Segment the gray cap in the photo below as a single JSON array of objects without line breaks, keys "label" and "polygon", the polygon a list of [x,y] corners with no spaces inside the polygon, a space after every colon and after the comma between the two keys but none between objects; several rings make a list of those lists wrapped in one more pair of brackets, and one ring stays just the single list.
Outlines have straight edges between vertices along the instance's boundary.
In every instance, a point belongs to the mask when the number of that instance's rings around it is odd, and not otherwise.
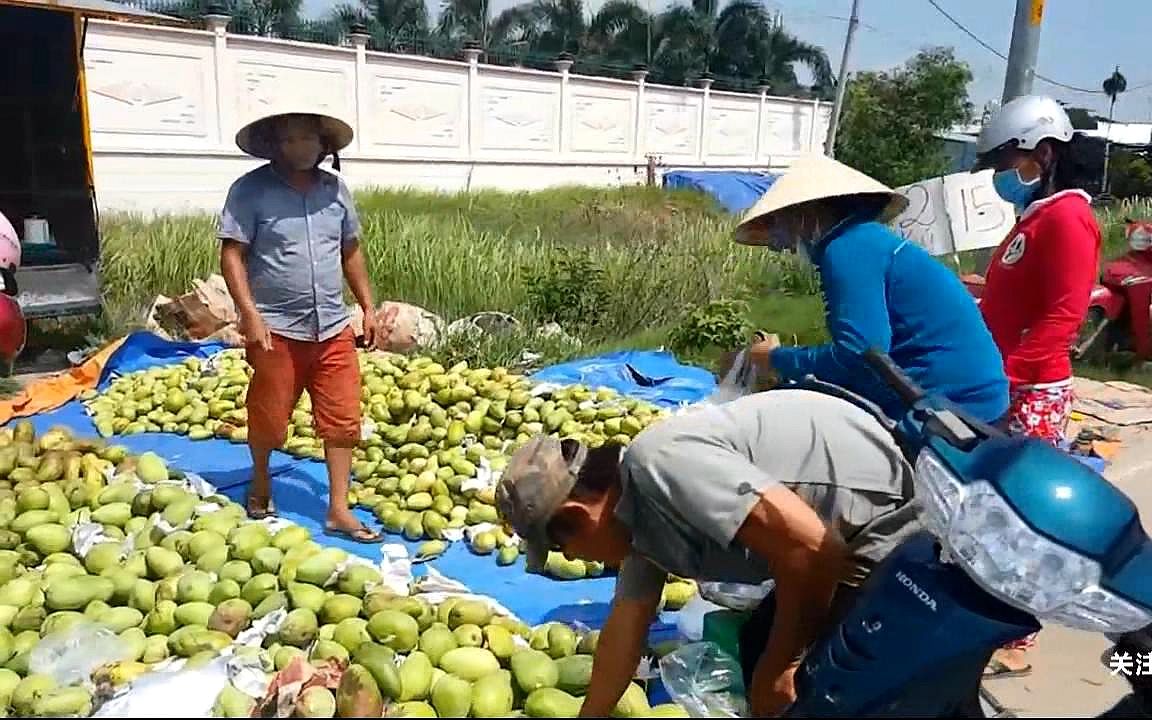
[{"label": "gray cap", "polygon": [[573,457],[566,459],[562,442],[557,437],[542,435],[533,438],[512,456],[501,477],[495,493],[496,504],[500,515],[524,541],[527,567],[531,571],[542,571],[553,544],[548,535],[547,527],[555,513],[568,498],[577,480],[577,476],[587,454],[587,449],[577,443]]}]

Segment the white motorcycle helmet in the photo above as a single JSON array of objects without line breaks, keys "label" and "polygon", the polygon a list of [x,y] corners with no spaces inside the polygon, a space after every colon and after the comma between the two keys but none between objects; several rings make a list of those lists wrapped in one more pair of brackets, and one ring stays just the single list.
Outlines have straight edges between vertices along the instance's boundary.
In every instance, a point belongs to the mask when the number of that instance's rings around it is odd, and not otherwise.
[{"label": "white motorcycle helmet", "polygon": [[998,150],[1009,147],[1026,151],[1034,150],[1045,138],[1067,143],[1073,139],[1074,133],[1072,122],[1063,107],[1052,98],[1032,95],[1017,98],[1002,106],[983,127],[977,142],[976,153],[981,157]]},{"label": "white motorcycle helmet", "polygon": [[15,229],[4,215],[0,212],[0,268],[14,270],[20,267],[22,252],[20,241]]},{"label": "white motorcycle helmet", "polygon": [[22,250],[20,240],[14,228],[4,215],[0,212],[0,293],[12,296],[19,294],[15,276],[15,271],[19,269],[22,258]]}]

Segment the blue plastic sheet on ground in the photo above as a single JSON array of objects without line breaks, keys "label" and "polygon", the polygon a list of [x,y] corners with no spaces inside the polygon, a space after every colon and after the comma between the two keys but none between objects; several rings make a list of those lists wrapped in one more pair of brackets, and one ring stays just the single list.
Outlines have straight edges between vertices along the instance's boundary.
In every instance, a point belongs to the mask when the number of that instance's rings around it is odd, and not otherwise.
[{"label": "blue plastic sheet on ground", "polygon": [[[660,351],[621,351],[576,360],[543,368],[531,376],[534,381],[564,384],[582,383],[594,387],[606,386],[628,395],[647,400],[657,405],[674,407],[680,404],[696,402],[709,396],[716,388],[716,380],[712,373],[701,368],[680,363],[671,353]],[[180,362],[189,357],[206,358],[229,347],[219,342],[176,342],[166,340],[152,333],[143,331],[131,334],[109,359],[102,373],[98,388],[104,390],[115,375],[123,375],[157,366]]]},{"label": "blue plastic sheet on ground", "polygon": [[207,358],[229,346],[219,342],[177,342],[166,340],[150,332],[141,331],[129,335],[122,344],[111,356],[103,369],[98,387],[104,389],[115,375],[123,375],[157,366],[179,362],[189,357]]},{"label": "blue plastic sheet on ground", "polygon": [[[578,622],[597,629],[603,624],[614,589],[614,579],[610,577],[563,582],[525,572],[523,559],[513,566],[497,567],[494,556],[476,557],[462,543],[454,543],[447,553],[433,563],[439,572],[468,586],[472,592],[493,597],[527,623],[536,624],[551,620]],[[380,560],[380,544],[361,544],[339,536],[324,536],[328,486],[324,464],[275,452],[272,459],[273,493],[279,515],[308,529],[319,543],[340,548],[375,562]],[[252,467],[246,446],[222,440],[193,441],[180,435],[147,433],[114,438],[135,453],[152,450],[180,470],[198,473],[233,500],[243,503]],[[69,427],[78,434],[94,435],[94,426],[79,402],[72,402],[57,410],[30,418],[38,433],[60,424]],[[653,627],[653,641],[667,640],[675,635],[672,616]],[[412,555],[419,543],[406,542],[400,536],[388,535],[385,543],[403,543]],[[357,509],[356,514],[372,528],[380,525],[367,511]],[[424,574],[424,565],[415,565],[416,575]]]},{"label": "blue plastic sheet on ground", "polygon": [[621,351],[577,360],[542,369],[531,376],[534,381],[562,384],[583,384],[593,387],[609,387],[623,394],[643,399],[663,407],[674,407],[683,403],[693,403],[704,399],[713,393],[717,384],[715,376],[707,370],[678,362],[671,353],[662,351]]},{"label": "blue plastic sheet on ground", "polygon": [[680,171],[667,171],[663,177],[663,185],[665,189],[690,189],[706,193],[730,213],[739,214],[750,208],[774,183],[780,175],[749,172],[717,171]]}]

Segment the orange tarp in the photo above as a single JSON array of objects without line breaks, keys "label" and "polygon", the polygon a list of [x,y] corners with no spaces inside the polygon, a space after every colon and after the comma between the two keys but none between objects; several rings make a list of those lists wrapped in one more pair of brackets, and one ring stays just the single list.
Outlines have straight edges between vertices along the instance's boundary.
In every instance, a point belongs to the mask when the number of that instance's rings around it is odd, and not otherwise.
[{"label": "orange tarp", "polygon": [[122,338],[111,343],[80,365],[58,374],[41,379],[30,384],[14,397],[0,401],[0,426],[15,418],[26,417],[58,408],[75,398],[85,390],[96,387],[102,372],[110,356],[121,346],[126,338]]}]

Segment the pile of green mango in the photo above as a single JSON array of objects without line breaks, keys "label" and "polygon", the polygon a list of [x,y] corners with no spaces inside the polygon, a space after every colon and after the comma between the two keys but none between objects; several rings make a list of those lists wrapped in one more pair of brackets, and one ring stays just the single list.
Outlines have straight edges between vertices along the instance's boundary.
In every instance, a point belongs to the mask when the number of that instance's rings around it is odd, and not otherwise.
[{"label": "pile of green mango", "polygon": [[[298,699],[295,712],[297,717],[577,717],[590,680],[599,632],[580,633],[563,623],[549,623],[532,628],[506,616],[495,615],[485,601],[451,597],[434,606],[418,596],[385,598],[370,593],[363,602],[372,609],[361,617],[346,617],[334,625],[308,626],[318,637],[308,658],[313,661],[335,656],[349,663],[336,690],[314,686]],[[613,711],[615,717],[683,717],[687,714],[677,705],[650,706],[643,686],[633,681]],[[247,716],[253,703],[227,687],[217,702],[218,715]],[[291,641],[272,646],[276,668],[282,668],[305,652],[294,634]]]},{"label": "pile of green mango", "polygon": [[[562,552],[553,551],[548,554],[542,574],[561,580],[577,580],[592,577],[598,577],[604,573],[606,567],[601,563],[566,557]],[[697,586],[694,581],[673,575],[669,575],[662,594],[662,608],[671,611],[679,611],[697,592]]]},{"label": "pile of green mango", "polygon": [[[349,664],[337,689],[313,688],[298,700],[297,717],[379,717],[386,706],[390,716],[574,716],[587,682],[597,634],[580,634],[559,623],[532,628],[492,612],[486,601],[453,598],[434,606],[419,596],[397,595],[383,584],[379,569],[349,557],[345,551],[316,543],[306,529],[292,524],[274,531],[266,523],[249,521],[243,508],[222,496],[198,496],[180,472],[153,453],[135,455],[102,439],[75,438],[67,428],[54,428],[38,436],[30,422],[0,429],[0,716],[89,716],[104,696],[91,691],[126,685],[173,657],[204,664],[225,651],[260,654],[270,671],[282,669],[299,656],[306,662]],[[120,636],[126,657],[95,670],[90,682],[60,688],[50,675],[33,673],[29,662],[40,641],[88,623]],[[219,716],[249,716],[256,701],[229,685],[215,703]],[[650,716],[677,712],[676,708],[649,708],[640,686],[633,686],[617,709],[620,716]],[[257,647],[238,648],[236,638],[272,613],[284,614],[283,622]],[[94,543],[82,543],[80,529],[100,531]]]},{"label": "pile of green mango", "polygon": [[[447,369],[429,357],[361,352],[361,409],[364,422],[363,443],[356,449],[350,504],[372,510],[388,532],[413,540],[444,540],[446,531],[499,520],[494,505],[494,481],[514,450],[540,432],[577,439],[594,448],[610,441],[625,445],[648,425],[667,415],[667,411],[606,388],[594,389],[580,385],[541,390],[529,379],[503,368],[470,368],[465,362]],[[237,442],[247,441],[246,393],[251,371],[241,350],[228,350],[209,361],[191,359],[118,377],[104,393],[87,392],[83,397],[101,437],[148,432],[183,433],[194,439],[222,438]],[[295,409],[283,450],[299,457],[322,458],[324,452],[312,426],[312,401],[306,392]],[[512,549],[498,556],[508,565],[515,561]]]}]

